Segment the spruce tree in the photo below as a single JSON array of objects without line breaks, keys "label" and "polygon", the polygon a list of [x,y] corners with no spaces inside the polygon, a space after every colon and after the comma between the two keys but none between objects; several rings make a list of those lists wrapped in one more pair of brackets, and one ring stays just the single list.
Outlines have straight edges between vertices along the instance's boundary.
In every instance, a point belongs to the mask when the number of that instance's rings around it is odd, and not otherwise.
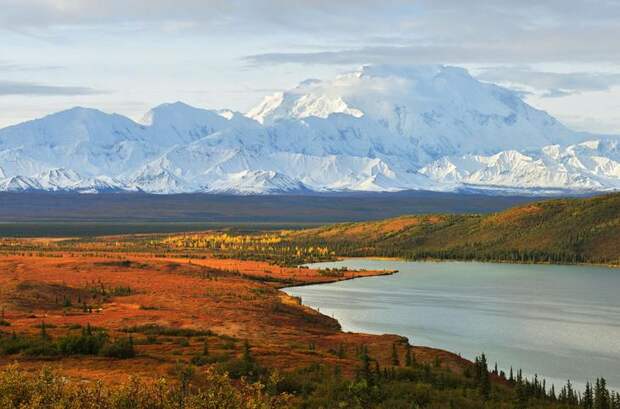
[{"label": "spruce tree", "polygon": [[49,340],[50,338],[47,332],[46,325],[44,321],[42,321],[40,327],[40,335],[41,339],[45,340]]},{"label": "spruce tree", "polygon": [[344,344],[340,342],[339,347],[337,354],[338,358],[343,359],[345,356],[345,351]]},{"label": "spruce tree", "polygon": [[244,343],[243,361],[247,364],[249,364],[253,362],[253,358],[251,354],[251,350],[249,342],[246,339]]},{"label": "spruce tree", "polygon": [[593,409],[594,401],[592,387],[589,381],[586,384],[584,393],[582,401],[582,405],[584,409]]},{"label": "spruce tree", "polygon": [[527,393],[525,387],[522,383],[518,383],[516,386],[515,391],[515,400],[514,405],[515,409],[526,409],[528,405],[528,400]]},{"label": "spruce tree", "polygon": [[606,381],[604,378],[596,379],[596,383],[594,391],[594,409],[610,409],[609,395],[609,391],[607,389]]},{"label": "spruce tree", "polygon": [[392,346],[391,362],[392,366],[398,366],[400,365],[398,355],[397,348],[395,343],[393,343]]},{"label": "spruce tree", "polygon": [[620,409],[620,393],[615,393],[615,397],[614,402],[612,409]]},{"label": "spruce tree", "polygon": [[362,364],[360,370],[360,377],[365,380],[369,384],[373,383],[372,382],[372,377],[370,365],[370,358],[366,349],[362,349],[362,353],[360,357]]},{"label": "spruce tree", "polygon": [[410,345],[408,343],[406,349],[405,364],[408,368],[409,367],[413,366],[414,360],[414,358],[412,354],[412,349]]},{"label": "spruce tree", "polygon": [[490,395],[491,387],[487,361],[486,356],[483,352],[480,357],[476,357],[475,362],[475,379],[479,387],[480,392],[484,399],[488,399]]}]

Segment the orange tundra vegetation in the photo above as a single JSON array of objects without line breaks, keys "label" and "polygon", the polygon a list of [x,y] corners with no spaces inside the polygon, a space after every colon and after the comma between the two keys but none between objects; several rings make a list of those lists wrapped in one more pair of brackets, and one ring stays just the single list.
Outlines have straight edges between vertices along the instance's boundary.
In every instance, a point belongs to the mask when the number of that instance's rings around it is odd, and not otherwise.
[{"label": "orange tundra vegetation", "polygon": [[[171,375],[180,362],[227,369],[227,362],[243,356],[246,343],[250,346],[253,357],[264,367],[284,372],[317,363],[339,366],[345,375],[353,376],[360,363],[355,350],[365,345],[382,366],[390,364],[394,343],[404,363],[408,340],[395,335],[375,335],[343,333],[337,321],[301,305],[300,301],[278,290],[284,286],[326,282],[387,273],[368,271],[341,271],[338,275],[305,268],[280,267],[264,262],[232,259],[167,257],[121,253],[117,252],[96,254],[60,252],[9,254],[0,257],[0,305],[6,325],[0,331],[37,336],[43,330],[53,339],[89,329],[105,329],[112,340],[130,337],[135,347],[135,357],[123,360],[92,355],[43,357],[18,355],[0,356],[2,366],[18,361],[23,368],[32,369],[49,366],[72,378],[99,379],[113,383],[125,381],[131,374],[151,379]],[[454,354],[430,348],[413,347],[418,362],[438,362],[460,373],[468,363]],[[22,246],[28,240],[19,240]]]}]

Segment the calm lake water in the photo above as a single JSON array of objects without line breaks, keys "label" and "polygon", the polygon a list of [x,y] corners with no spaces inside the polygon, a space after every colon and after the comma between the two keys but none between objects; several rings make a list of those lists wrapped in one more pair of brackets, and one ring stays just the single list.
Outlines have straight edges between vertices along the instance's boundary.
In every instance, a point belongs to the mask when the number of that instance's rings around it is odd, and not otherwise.
[{"label": "calm lake water", "polygon": [[521,265],[463,262],[416,262],[361,259],[351,259],[338,262],[313,264],[312,267],[346,267],[356,269],[399,270],[398,275],[364,278],[335,283],[285,289],[288,294],[302,297],[303,303],[338,319],[345,331],[376,333],[394,333],[407,336],[413,344],[436,347],[454,352],[471,359],[483,352],[487,354],[491,366],[497,361],[500,369],[521,368],[529,375],[537,374],[556,384],[556,389],[570,378],[579,386],[599,376],[605,377],[610,387],[620,391],[620,269],[580,266]]}]

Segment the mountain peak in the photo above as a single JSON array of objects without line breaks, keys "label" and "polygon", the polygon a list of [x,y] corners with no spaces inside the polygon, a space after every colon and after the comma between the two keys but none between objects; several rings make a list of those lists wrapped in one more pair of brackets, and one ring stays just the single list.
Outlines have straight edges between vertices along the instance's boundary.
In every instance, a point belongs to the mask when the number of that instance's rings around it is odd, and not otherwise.
[{"label": "mountain peak", "polygon": [[166,120],[172,117],[186,116],[187,115],[195,114],[199,109],[180,101],[169,103],[163,103],[149,110],[139,122],[143,125],[148,126],[153,126],[158,120]]},{"label": "mountain peak", "polygon": [[530,106],[516,93],[492,84],[480,82],[462,68],[439,65],[372,65],[328,80],[308,79],[294,88],[268,97],[245,116],[231,110],[210,110],[193,107],[180,101],[158,105],[146,114],[142,125],[122,116],[82,107],[77,107],[33,121],[0,130],[0,190],[33,189],[87,191],[138,189],[154,193],[191,192],[277,193],[309,190],[320,191],[381,191],[411,189],[449,190],[468,185],[485,186],[490,189],[528,188],[593,189],[620,188],[620,155],[617,143],[592,141],[596,138],[569,130],[549,115]]},{"label": "mountain peak", "polygon": [[449,74],[455,76],[459,76],[473,78],[466,69],[460,67],[433,64],[415,65],[380,64],[378,65],[365,65],[355,72],[360,77],[395,77],[419,79],[429,79],[441,74]]}]

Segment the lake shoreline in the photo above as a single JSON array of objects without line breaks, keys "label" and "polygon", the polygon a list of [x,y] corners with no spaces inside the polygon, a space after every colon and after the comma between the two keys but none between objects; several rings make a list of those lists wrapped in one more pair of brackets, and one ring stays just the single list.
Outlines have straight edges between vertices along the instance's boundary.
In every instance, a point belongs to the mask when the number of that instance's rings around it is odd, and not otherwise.
[{"label": "lake shoreline", "polygon": [[358,256],[344,257],[338,256],[331,262],[349,260],[366,260],[389,261],[418,262],[440,263],[457,262],[464,262],[491,264],[525,265],[561,266],[587,266],[620,269],[620,264],[606,263],[560,263],[529,261],[530,262],[520,261],[498,260],[455,259],[443,259],[439,258],[417,259],[409,259],[401,257],[366,256]]},{"label": "lake shoreline", "polygon": [[[382,312],[386,317],[385,323],[381,320],[377,321],[361,321],[362,323],[351,325],[351,316],[348,317],[348,322],[343,316],[341,311],[349,311],[340,304],[345,304],[338,301],[330,301],[323,304],[310,296],[306,294],[298,294],[295,289],[298,286],[288,286],[281,289],[291,296],[299,296],[303,301],[304,306],[317,310],[320,305],[321,314],[332,317],[338,321],[344,331],[348,331],[375,334],[394,334],[410,338],[413,336],[416,339],[432,338],[433,331],[427,332],[419,332],[409,333],[401,331],[397,329],[389,329],[389,311]],[[481,262],[469,260],[435,260],[413,261],[396,258],[356,257],[349,258],[339,258],[338,262],[348,261],[357,262],[369,261],[372,262],[386,262],[409,263],[419,263],[428,266],[442,267],[442,264],[455,263],[459,263],[462,265],[466,265],[470,263],[484,266],[486,270],[492,269],[494,265],[499,266],[504,265],[508,267],[530,266],[535,267],[567,267],[571,268],[586,267],[592,267],[598,269],[614,269],[619,266],[610,267],[601,265],[587,264],[569,264],[543,263],[530,263],[486,262]],[[577,383],[581,383],[580,379],[590,378],[595,375],[590,375],[584,369],[583,374],[567,372],[559,374],[552,371],[542,370],[538,370],[538,365],[528,365],[527,361],[519,357],[518,353],[512,358],[508,358],[496,359],[504,364],[512,362],[527,368],[525,372],[533,376],[536,373],[544,373],[546,378],[554,380],[569,378]],[[446,339],[444,339],[443,344],[440,342],[429,342],[421,341],[415,342],[416,345],[428,345],[432,348],[444,351],[456,351],[451,353],[457,356],[465,357],[464,359],[470,360],[475,354],[470,353],[460,347],[445,347]],[[347,284],[346,288],[364,288],[365,297],[372,297],[373,287],[376,282],[371,285],[367,284],[355,285],[351,286]],[[364,303],[361,305],[356,304],[359,300],[355,299],[355,293],[351,300],[349,297],[349,292],[346,292],[347,302],[355,306],[353,310],[365,310]],[[609,376],[613,373],[617,373],[617,369],[615,372],[603,369],[595,374],[599,376]],[[323,289],[319,292],[327,295],[323,297],[330,297],[339,298],[335,295],[331,295],[332,289],[327,290]],[[532,345],[531,354],[545,354]],[[516,340],[509,339],[505,342],[508,344],[519,345],[518,337]],[[362,269],[368,271],[372,270],[376,268],[376,264],[371,263],[372,267],[363,267]],[[577,361],[585,359],[586,355],[585,352],[580,352]],[[313,263],[310,268],[321,268],[322,263]],[[486,346],[481,350],[476,353],[484,352],[486,353],[489,348],[485,343],[481,344]],[[359,268],[359,265],[347,265],[346,268],[353,269]],[[384,294],[387,290],[379,286],[377,291]],[[521,272],[517,270],[512,269],[512,274],[516,276]],[[539,273],[536,273],[532,276],[530,271],[526,277],[534,277]],[[461,335],[457,335],[452,338],[468,338]],[[472,344],[477,337],[471,337],[470,340]],[[529,347],[522,346],[526,351],[530,352]],[[552,274],[558,275],[563,272],[556,271]],[[402,269],[398,269],[400,273],[407,272]],[[592,272],[585,271],[584,275],[591,274]],[[595,315],[596,318],[603,318],[603,316]],[[390,307],[381,306],[376,308],[389,308]],[[385,275],[387,274],[378,274],[374,277]],[[349,281],[356,277],[352,277],[345,281]],[[397,287],[399,292],[398,284],[391,284]],[[614,384],[618,384],[618,380],[614,380]],[[491,277],[487,271],[486,277]],[[330,302],[336,303],[336,306],[330,304]],[[576,271],[572,268],[573,276]],[[364,327],[360,328],[359,325],[367,325]],[[340,265],[337,265],[330,268],[336,268]],[[382,281],[381,286],[387,283]],[[311,289],[311,292],[320,293]],[[434,275],[440,274],[439,272],[435,272]],[[341,299],[346,295],[340,295]],[[545,289],[546,284],[541,286]],[[558,350],[555,352],[562,352],[562,350]],[[337,291],[332,294],[339,294]],[[414,304],[419,301],[412,301]],[[544,270],[550,272],[554,270]],[[404,275],[399,274],[400,278]],[[566,351],[570,350],[567,346]],[[580,367],[578,364],[574,367]],[[302,286],[307,288],[307,285]],[[372,322],[372,325],[367,323]],[[449,344],[450,340],[446,342]],[[546,275],[541,273],[542,276]],[[290,288],[292,291],[288,291]]]}]

